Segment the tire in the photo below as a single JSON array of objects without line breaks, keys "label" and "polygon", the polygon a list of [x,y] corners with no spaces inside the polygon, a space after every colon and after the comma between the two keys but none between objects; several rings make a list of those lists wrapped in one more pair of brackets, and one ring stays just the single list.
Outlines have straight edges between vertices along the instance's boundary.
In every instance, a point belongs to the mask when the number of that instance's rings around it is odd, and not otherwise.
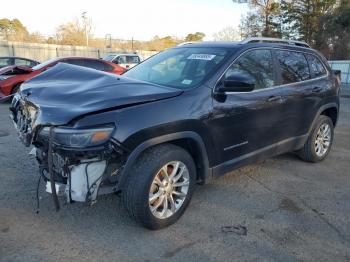
[{"label": "tire", "polygon": [[[147,150],[141,155],[131,169],[128,179],[122,192],[122,201],[128,212],[136,221],[148,229],[155,230],[169,226],[178,220],[182,215],[190,202],[194,189],[196,177],[196,170],[194,162],[190,154],[180,147],[169,144],[163,144]],[[170,178],[173,170],[178,170],[173,180],[166,180],[163,169],[165,166]],[[176,211],[168,211],[165,207],[175,207]],[[155,196],[160,193],[160,197],[152,200],[151,196]],[[181,170],[182,175],[176,182],[172,182],[179,176]],[[170,181],[166,187],[162,187],[166,181]],[[184,183],[185,186],[179,187],[173,187]],[[159,203],[164,203],[157,208],[156,207]],[[186,191],[186,196],[184,196],[183,191]],[[165,213],[160,211],[166,210]],[[176,204],[179,204],[177,209]],[[152,213],[151,209],[155,210]],[[159,217],[163,214],[164,217]],[[157,185],[160,183],[162,186]],[[182,195],[181,197],[176,194]]]},{"label": "tire", "polygon": [[[303,148],[298,151],[297,152],[298,156],[305,161],[315,163],[321,161],[326,158],[330,151],[333,143],[334,132],[334,128],[332,120],[327,116],[324,115],[320,115],[316,121],[312,130],[305,144],[304,144]],[[317,137],[321,127],[324,127],[324,125],[329,126],[329,133],[330,135],[329,144],[326,151],[323,152],[317,149],[316,142]]]},{"label": "tire", "polygon": [[15,85],[12,89],[11,94],[14,94],[18,92],[20,88],[21,84],[20,82],[19,84]]}]

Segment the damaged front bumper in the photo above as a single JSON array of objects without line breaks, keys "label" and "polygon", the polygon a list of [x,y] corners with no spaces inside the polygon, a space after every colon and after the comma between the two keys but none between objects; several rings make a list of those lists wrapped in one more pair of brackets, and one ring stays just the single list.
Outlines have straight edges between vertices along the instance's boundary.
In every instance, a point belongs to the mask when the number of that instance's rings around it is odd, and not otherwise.
[{"label": "damaged front bumper", "polygon": [[118,191],[118,186],[119,174],[126,160],[127,151],[116,141],[111,136],[113,129],[109,126],[99,127],[95,127],[87,129],[76,129],[65,126],[42,126],[36,120],[39,109],[23,100],[15,97],[10,109],[12,113],[11,117],[21,140],[27,146],[34,146],[32,153],[36,158],[39,164],[40,173],[46,183],[46,192],[53,193],[53,197],[65,195],[68,202],[76,201],[83,202],[94,203],[98,195],[112,193]]}]

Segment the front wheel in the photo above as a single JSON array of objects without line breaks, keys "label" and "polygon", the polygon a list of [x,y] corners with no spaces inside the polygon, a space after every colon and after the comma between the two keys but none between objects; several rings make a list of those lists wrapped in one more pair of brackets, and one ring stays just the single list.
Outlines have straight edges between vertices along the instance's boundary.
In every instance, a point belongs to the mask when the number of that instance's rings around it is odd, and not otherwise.
[{"label": "front wheel", "polygon": [[19,92],[21,84],[20,82],[19,84],[15,85],[12,90],[11,93],[12,95],[17,93],[18,92]]},{"label": "front wheel", "polygon": [[317,120],[309,136],[307,141],[301,150],[297,152],[300,157],[304,160],[310,162],[318,162],[324,159],[329,154],[333,142],[334,132],[334,128],[332,120],[328,116],[320,115]]},{"label": "front wheel", "polygon": [[154,147],[144,152],[134,165],[129,175],[125,188],[122,193],[123,202],[130,215],[147,228],[154,230],[166,227],[177,221],[185,211],[191,199],[195,183],[196,175],[196,170],[195,165],[191,156],[187,151],[177,146],[169,144]]}]

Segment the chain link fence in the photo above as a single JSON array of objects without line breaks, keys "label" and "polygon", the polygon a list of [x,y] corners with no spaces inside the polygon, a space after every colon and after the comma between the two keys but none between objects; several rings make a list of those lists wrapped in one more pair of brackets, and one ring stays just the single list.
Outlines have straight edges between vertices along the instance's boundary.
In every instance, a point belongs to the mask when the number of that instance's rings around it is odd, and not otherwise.
[{"label": "chain link fence", "polygon": [[97,48],[81,46],[75,46],[59,45],[47,44],[25,43],[16,42],[0,41],[0,56],[16,56],[28,58],[42,62],[52,58],[59,57],[75,56],[95,58],[101,58],[109,54],[118,53],[130,53],[135,52],[140,55],[142,59],[146,59],[151,56],[158,53],[154,51],[138,50],[119,50],[111,48]]}]

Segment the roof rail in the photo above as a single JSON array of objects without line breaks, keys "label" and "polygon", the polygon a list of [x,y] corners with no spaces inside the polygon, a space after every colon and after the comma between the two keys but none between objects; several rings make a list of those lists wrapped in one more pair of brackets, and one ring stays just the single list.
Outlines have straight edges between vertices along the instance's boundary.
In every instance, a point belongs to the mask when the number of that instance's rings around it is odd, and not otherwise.
[{"label": "roof rail", "polygon": [[183,42],[177,45],[177,46],[181,46],[193,44],[199,42],[197,41],[186,41],[188,42]]},{"label": "roof rail", "polygon": [[276,38],[260,37],[250,37],[240,42],[241,44],[254,43],[260,43],[264,42],[269,43],[277,43],[293,45],[298,46],[310,48],[312,48],[305,42],[293,40],[289,40]]}]

